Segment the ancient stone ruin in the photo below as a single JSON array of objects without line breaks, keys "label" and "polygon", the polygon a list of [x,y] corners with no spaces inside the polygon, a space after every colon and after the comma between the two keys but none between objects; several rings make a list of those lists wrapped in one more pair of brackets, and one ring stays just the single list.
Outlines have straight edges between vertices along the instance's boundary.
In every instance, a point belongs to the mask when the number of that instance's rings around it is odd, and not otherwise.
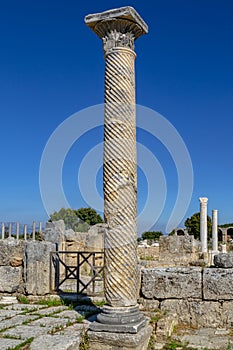
[{"label": "ancient stone ruin", "polygon": [[[25,310],[20,303],[10,309],[6,306],[0,312],[2,326],[0,330],[6,337],[0,337],[0,347],[3,338],[5,347],[23,345],[21,337],[30,343],[30,334],[37,334],[38,338],[31,342],[30,349],[48,349],[61,346],[62,349],[81,349],[82,339],[81,326],[88,338],[88,346],[90,350],[118,349],[129,350],[146,350],[150,339],[150,349],[163,349],[167,340],[188,341],[191,347],[215,349],[225,349],[233,344],[233,253],[219,253],[218,242],[217,210],[213,210],[212,248],[208,251],[207,230],[207,197],[200,198],[200,231],[201,241],[197,241],[184,230],[177,229],[174,236],[163,236],[152,246],[137,246],[137,204],[135,96],[134,45],[135,40],[148,31],[147,25],[136,11],[130,7],[116,9],[86,16],[85,23],[102,39],[106,65],[105,72],[104,169],[104,211],[106,223],[91,227],[88,233],[81,233],[66,229],[63,221],[47,223],[45,231],[40,241],[33,240],[22,240],[12,237],[0,240],[0,302],[11,296],[36,300],[68,292],[76,293],[77,278],[73,278],[72,283],[54,289],[58,279],[63,279],[67,275],[76,277],[83,273],[85,281],[94,272],[105,278],[98,283],[106,303],[98,308],[94,305],[88,305],[89,309],[78,305],[75,310],[80,312],[78,322],[76,312],[64,306],[50,310],[39,305],[34,306],[30,305]],[[101,259],[101,253],[105,252],[105,265],[100,264],[96,270],[85,260],[84,251],[86,255],[97,252],[97,259]],[[62,267],[57,269],[59,261],[58,251],[62,257]],[[88,316],[87,309],[93,311],[94,307],[94,313]],[[87,312],[82,320],[82,311]],[[200,333],[204,331],[204,337],[200,338]],[[80,317],[83,322],[79,328]],[[88,297],[89,302],[94,300]]]}]

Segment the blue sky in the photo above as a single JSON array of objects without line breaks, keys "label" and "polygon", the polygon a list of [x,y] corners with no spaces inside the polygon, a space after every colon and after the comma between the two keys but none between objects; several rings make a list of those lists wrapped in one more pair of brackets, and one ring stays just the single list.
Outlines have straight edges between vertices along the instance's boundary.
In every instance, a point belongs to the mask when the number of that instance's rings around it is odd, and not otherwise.
[{"label": "blue sky", "polygon": [[[0,62],[0,105],[1,127],[0,147],[1,151],[0,196],[0,221],[18,221],[29,224],[32,220],[48,220],[40,195],[39,178],[39,170],[42,153],[49,138],[56,128],[71,115],[88,107],[103,103],[104,87],[104,63],[101,40],[85,26],[84,19],[85,15],[127,5],[134,6],[149,26],[149,33],[136,41],[136,71],[137,103],[160,113],[175,127],[184,141],[192,159],[194,178],[194,188],[191,201],[184,218],[186,218],[199,210],[199,196],[209,197],[208,211],[211,215],[211,209],[219,209],[219,223],[233,222],[233,173],[232,150],[233,111],[233,3],[229,0],[188,0],[128,1],[99,1],[57,0],[23,1],[10,0],[1,3],[0,20],[0,45],[1,49]],[[71,206],[77,208],[87,205],[81,196],[77,181],[77,173],[80,163],[90,149],[102,141],[102,128],[98,127],[83,136],[73,144],[64,162],[62,177],[65,194]],[[177,173],[172,158],[164,145],[143,130],[138,130],[138,140],[154,154],[163,169],[167,184],[166,202],[162,214],[153,229],[164,229],[173,209],[177,193]],[[145,204],[148,187],[146,175],[139,169],[138,200],[139,212]],[[101,170],[98,170],[97,187],[101,194],[102,185]],[[148,216],[154,217],[153,206]],[[155,206],[160,194],[154,198]]]}]

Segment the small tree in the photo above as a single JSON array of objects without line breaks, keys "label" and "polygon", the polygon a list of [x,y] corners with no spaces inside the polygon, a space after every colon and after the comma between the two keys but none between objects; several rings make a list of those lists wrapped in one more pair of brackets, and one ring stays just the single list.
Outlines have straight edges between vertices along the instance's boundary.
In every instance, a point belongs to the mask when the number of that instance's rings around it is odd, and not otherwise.
[{"label": "small tree", "polygon": [[160,231],[146,231],[148,232],[144,232],[142,235],[142,239],[144,240],[146,239],[151,241],[154,240],[159,240],[159,237],[163,235],[164,234]]},{"label": "small tree", "polygon": [[81,208],[79,209],[74,211],[78,218],[89,225],[94,225],[99,223],[103,223],[103,219],[102,218],[94,209],[90,208]]},{"label": "small tree", "polygon": [[75,231],[76,231],[79,221],[79,219],[76,213],[75,213],[73,209],[69,208],[65,209],[66,208],[62,208],[57,212],[55,211],[54,213],[50,215],[50,221],[54,221],[63,220],[65,225],[67,229],[72,229]]},{"label": "small tree", "polygon": [[[199,212],[194,214],[191,217],[186,219],[185,223],[184,223],[187,229],[189,234],[194,236],[195,239],[200,239],[200,214]],[[211,219],[208,215],[207,217],[207,227],[208,237],[209,239],[211,235],[212,225]]]},{"label": "small tree", "polygon": [[55,211],[54,213],[50,215],[50,221],[52,221],[63,220],[67,229],[73,229],[74,231],[85,232],[88,230],[90,225],[95,225],[95,224],[103,222],[103,221],[101,217],[94,209],[88,208],[81,208],[77,210],[75,210],[70,208],[64,209],[66,208],[62,208],[57,212]]}]

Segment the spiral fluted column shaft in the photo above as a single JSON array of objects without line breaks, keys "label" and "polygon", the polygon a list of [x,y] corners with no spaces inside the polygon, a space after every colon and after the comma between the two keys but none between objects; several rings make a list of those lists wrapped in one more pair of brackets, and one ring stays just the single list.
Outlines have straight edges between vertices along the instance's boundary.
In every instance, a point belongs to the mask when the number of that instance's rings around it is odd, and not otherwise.
[{"label": "spiral fluted column shaft", "polygon": [[137,234],[137,201],[136,136],[135,93],[134,62],[135,58],[135,53],[130,48],[115,48],[106,54],[105,87],[105,109],[104,132],[104,209],[105,219],[108,225],[108,229],[105,236],[105,259],[106,263],[105,286],[105,291],[107,303],[112,306],[131,306],[136,304],[138,276],[136,244]]},{"label": "spiral fluted column shaft", "polygon": [[[128,6],[87,16],[85,20],[87,25],[102,39],[106,63],[105,70],[105,105],[104,128],[104,216],[108,227],[105,236],[105,294],[107,302],[102,314],[96,319],[100,322],[107,324],[110,316],[112,322],[125,324],[130,322],[139,323],[141,328],[145,321],[138,311],[137,302],[138,275],[137,250],[137,194],[136,137],[135,88],[135,72],[134,63],[135,59],[134,44],[135,40],[148,32],[148,27],[137,12],[132,7]],[[117,312],[118,317],[114,317]]]}]

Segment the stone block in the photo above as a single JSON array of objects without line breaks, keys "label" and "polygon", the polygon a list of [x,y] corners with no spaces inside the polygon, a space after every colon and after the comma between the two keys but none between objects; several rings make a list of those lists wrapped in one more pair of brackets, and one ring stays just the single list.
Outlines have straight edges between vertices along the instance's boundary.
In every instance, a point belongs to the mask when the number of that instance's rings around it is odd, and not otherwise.
[{"label": "stone block", "polygon": [[15,267],[17,266],[21,266],[24,252],[25,241],[21,240],[18,240],[18,241],[13,238],[9,238],[4,240],[0,240],[0,266],[8,266],[10,265]]},{"label": "stone block", "polygon": [[90,350],[115,350],[119,349],[124,350],[147,350],[148,344],[152,331],[152,327],[148,325],[135,334],[120,333],[100,332],[88,331],[89,340],[90,346]]},{"label": "stone block", "polygon": [[47,241],[61,245],[65,240],[65,231],[66,231],[64,222],[63,220],[59,220],[57,221],[51,222],[47,222],[46,225],[44,236],[44,240]]},{"label": "stone block", "polygon": [[190,318],[190,325],[191,327],[202,328],[208,327],[212,328],[223,327],[226,321],[223,315],[222,314],[222,306],[220,302],[216,301],[210,302],[212,301],[192,301],[189,303],[190,309],[189,308]]},{"label": "stone block", "polygon": [[77,241],[78,237],[78,233],[77,233],[71,229],[67,229],[66,231],[65,229],[65,240],[69,242],[73,242]]},{"label": "stone block", "polygon": [[3,293],[13,293],[19,291],[19,289],[23,282],[22,279],[22,267],[1,266],[0,266],[0,292]]},{"label": "stone block", "polygon": [[169,268],[142,269],[142,282],[141,291],[144,298],[151,299],[153,298],[158,299],[165,299],[174,298],[178,299],[185,298],[202,298],[202,269],[198,267],[172,267]]},{"label": "stone block", "polygon": [[169,300],[170,299],[162,301],[160,307],[162,315],[176,315],[179,324],[190,325],[191,321],[190,314],[190,302],[187,301],[189,300],[181,300],[183,299],[177,300],[173,300],[175,299]]},{"label": "stone block", "polygon": [[233,298],[233,282],[232,284],[233,276],[233,268],[231,269],[213,268],[207,268],[203,270],[203,291],[204,299],[207,300],[232,300]]},{"label": "stone block", "polygon": [[104,238],[105,230],[107,225],[105,224],[97,224],[95,225],[90,227],[86,239],[86,249],[89,251],[103,251],[104,247]]},{"label": "stone block", "polygon": [[50,242],[28,241],[25,246],[24,263],[24,276],[26,292],[33,295],[44,295],[50,292],[50,252],[55,251],[56,245]]},{"label": "stone block", "polygon": [[189,235],[187,236],[161,236],[159,240],[160,248],[160,254],[166,253],[175,254],[180,254],[182,253],[189,254],[201,251],[200,250],[200,242],[196,241],[193,236]]},{"label": "stone block", "polygon": [[214,264],[216,267],[223,268],[233,268],[233,253],[221,253],[219,254],[214,256]]},{"label": "stone block", "polygon": [[166,300],[161,303],[161,311],[168,315],[177,315],[178,324],[183,325],[194,328],[210,327],[215,328],[220,327],[224,327],[226,324],[226,315],[223,314],[222,306],[220,302],[214,301],[213,302],[209,301],[196,300]]},{"label": "stone block", "polygon": [[223,301],[222,312],[222,317],[224,321],[225,319],[225,327],[229,329],[233,329],[233,301],[225,301],[224,303]]}]

